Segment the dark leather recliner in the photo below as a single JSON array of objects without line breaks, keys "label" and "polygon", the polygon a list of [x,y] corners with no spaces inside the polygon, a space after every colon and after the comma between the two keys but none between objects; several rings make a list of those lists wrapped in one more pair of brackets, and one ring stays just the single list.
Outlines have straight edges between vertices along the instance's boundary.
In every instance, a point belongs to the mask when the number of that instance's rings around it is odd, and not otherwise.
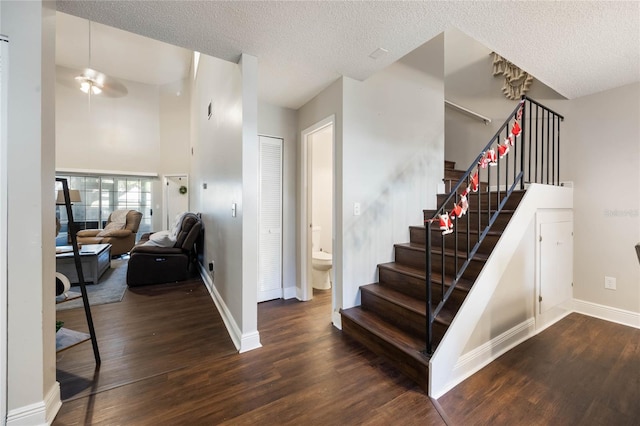
[{"label": "dark leather recliner", "polygon": [[196,256],[194,244],[202,231],[202,222],[199,216],[193,213],[188,213],[183,216],[181,228],[176,237],[176,241],[173,247],[163,247],[144,245],[149,239],[151,234],[144,234],[136,246],[131,250],[128,264],[127,281],[128,286],[137,286],[166,283],[186,280],[189,276],[190,266],[195,263]]}]

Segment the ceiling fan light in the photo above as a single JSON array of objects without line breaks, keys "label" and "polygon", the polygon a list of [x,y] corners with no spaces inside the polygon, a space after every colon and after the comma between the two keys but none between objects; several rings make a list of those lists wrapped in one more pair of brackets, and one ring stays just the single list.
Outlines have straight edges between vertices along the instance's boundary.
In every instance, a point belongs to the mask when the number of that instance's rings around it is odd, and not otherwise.
[{"label": "ceiling fan light", "polygon": [[82,81],[80,84],[80,90],[83,92],[88,94],[91,89],[92,85],[87,81]]},{"label": "ceiling fan light", "polygon": [[80,84],[80,90],[85,93],[89,94],[90,93],[96,95],[102,93],[102,86],[101,82],[95,80],[89,77],[83,75],[75,78]]}]

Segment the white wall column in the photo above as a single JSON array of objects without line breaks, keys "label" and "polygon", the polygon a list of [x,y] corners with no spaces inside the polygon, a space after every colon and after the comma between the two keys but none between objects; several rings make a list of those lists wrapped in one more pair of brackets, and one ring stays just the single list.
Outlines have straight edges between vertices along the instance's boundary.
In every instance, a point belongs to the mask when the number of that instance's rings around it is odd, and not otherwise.
[{"label": "white wall column", "polygon": [[242,260],[242,336],[240,352],[244,352],[261,346],[257,326],[257,294],[258,272],[258,193],[259,171],[258,120],[257,86],[258,80],[258,62],[256,57],[243,54],[239,63],[242,75]]},{"label": "white wall column", "polygon": [[52,421],[60,405],[59,388],[55,378],[55,307],[53,286],[55,266],[54,247],[54,160],[55,156],[54,79],[55,2],[2,2],[2,30],[11,40],[8,104],[7,152],[8,198],[7,208],[8,224],[8,288],[8,365],[7,425],[43,424]]}]

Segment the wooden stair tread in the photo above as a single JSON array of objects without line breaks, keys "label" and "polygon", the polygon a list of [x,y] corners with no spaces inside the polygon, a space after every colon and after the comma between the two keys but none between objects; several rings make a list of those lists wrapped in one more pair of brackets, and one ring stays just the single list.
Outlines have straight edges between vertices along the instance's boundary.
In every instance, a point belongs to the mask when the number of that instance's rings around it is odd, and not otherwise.
[{"label": "wooden stair tread", "polygon": [[[426,300],[420,300],[377,283],[360,286],[365,291],[372,293],[379,297],[389,301],[403,308],[416,313],[426,318]],[[435,321],[448,327],[453,319],[453,314],[445,308],[443,308],[435,320]]]},{"label": "wooden stair tread", "polygon": [[[418,268],[394,262],[388,262],[390,263],[379,264],[377,268],[384,268],[398,272],[418,279],[425,280],[425,269]],[[456,287],[461,290],[468,292],[471,288],[473,283],[471,281],[464,279],[460,279],[458,282]],[[432,283],[440,284],[443,276],[439,273],[432,273]],[[450,282],[451,278],[450,276],[445,275],[446,282]]]},{"label": "wooden stair tread", "polygon": [[[436,210],[434,209],[424,209],[422,213],[426,215],[424,216],[429,216],[433,217],[435,214]],[[515,209],[502,209],[499,214],[511,214],[515,213]],[[468,209],[467,215],[471,213],[476,215],[477,211],[477,206],[473,206]],[[497,211],[494,207],[489,211],[493,214]],[[486,213],[486,209],[481,209],[481,213]]]},{"label": "wooden stair tread", "polygon": [[[487,233],[488,237],[489,235],[496,236],[501,236],[503,232],[499,231],[491,230]],[[410,226],[410,228],[423,230],[426,228],[423,226],[416,225],[414,226]],[[480,232],[477,231],[479,230],[469,229],[469,234],[472,235],[476,235]],[[431,231],[434,232],[439,231],[439,229],[432,228]],[[465,228],[463,232],[467,232]],[[454,223],[455,225],[455,220]]]},{"label": "wooden stair tread", "polygon": [[[406,248],[412,250],[425,252],[425,244],[415,243],[410,242],[408,243],[398,243],[394,244],[394,247],[399,247]],[[488,255],[480,253],[476,253],[472,260],[477,261],[485,261],[488,259]],[[445,256],[454,256],[456,253],[454,249],[445,248],[444,251]],[[431,253],[440,254],[443,252],[441,248],[437,247],[432,247]],[[466,257],[466,252],[460,250],[457,252],[458,257]]]},{"label": "wooden stair tread", "polygon": [[426,346],[425,340],[412,335],[385,321],[376,315],[359,307],[340,310],[341,316],[345,316],[355,323],[366,329],[378,338],[392,345],[408,355],[413,359],[424,366],[428,367],[429,359],[422,354]]}]

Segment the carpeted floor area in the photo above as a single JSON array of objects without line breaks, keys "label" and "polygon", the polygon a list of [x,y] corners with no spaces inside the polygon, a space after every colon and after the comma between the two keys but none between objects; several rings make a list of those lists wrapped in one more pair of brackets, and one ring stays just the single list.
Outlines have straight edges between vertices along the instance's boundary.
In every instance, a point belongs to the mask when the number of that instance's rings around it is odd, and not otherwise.
[{"label": "carpeted floor area", "polygon": [[[127,288],[126,281],[126,277],[128,261],[128,257],[116,259],[112,259],[110,268],[101,277],[98,284],[86,284],[90,305],[93,306],[121,301]],[[82,307],[83,303],[81,297],[67,302],[56,304],[56,310],[58,311]],[[70,291],[80,293],[80,286],[71,286]]]}]

